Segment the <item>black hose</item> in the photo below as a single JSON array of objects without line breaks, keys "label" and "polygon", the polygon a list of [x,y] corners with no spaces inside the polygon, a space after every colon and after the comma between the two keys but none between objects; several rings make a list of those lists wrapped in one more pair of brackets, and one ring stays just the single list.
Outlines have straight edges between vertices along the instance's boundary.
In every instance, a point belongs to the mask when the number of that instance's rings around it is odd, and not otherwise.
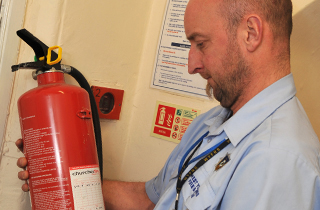
[{"label": "black hose", "polygon": [[99,164],[100,170],[101,180],[103,180],[103,164],[102,145],[101,130],[98,112],[98,110],[93,93],[91,89],[89,84],[83,75],[75,68],[71,66],[71,70],[68,74],[74,78],[79,84],[79,85],[87,91],[89,95],[92,113],[92,117],[95,135],[97,151],[98,155]]}]

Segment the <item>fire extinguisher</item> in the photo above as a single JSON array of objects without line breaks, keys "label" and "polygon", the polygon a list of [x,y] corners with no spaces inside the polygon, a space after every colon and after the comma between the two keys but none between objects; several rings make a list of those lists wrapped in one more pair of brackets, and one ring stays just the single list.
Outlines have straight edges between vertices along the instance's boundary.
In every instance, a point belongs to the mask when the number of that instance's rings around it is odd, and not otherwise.
[{"label": "fire extinguisher", "polygon": [[[27,43],[35,51],[35,62],[24,63],[12,66],[12,72],[22,69],[34,69],[33,78],[37,80],[39,86],[21,95],[18,101],[18,106],[22,137],[24,144],[24,150],[28,163],[30,195],[33,210],[54,209],[60,210],[83,209],[104,209],[102,190],[102,149],[100,125],[97,108],[93,94],[88,83],[81,73],[73,67],[61,63],[62,50],[59,46],[49,47],[42,42],[25,29],[17,31],[17,35]],[[64,72],[75,78],[82,88],[66,84],[64,80]],[[52,50],[59,48],[58,54]]]}]

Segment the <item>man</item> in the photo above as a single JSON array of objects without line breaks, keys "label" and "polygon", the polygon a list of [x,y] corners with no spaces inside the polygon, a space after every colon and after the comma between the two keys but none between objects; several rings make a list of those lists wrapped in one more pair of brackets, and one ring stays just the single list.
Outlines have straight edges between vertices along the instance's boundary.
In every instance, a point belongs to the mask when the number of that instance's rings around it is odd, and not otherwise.
[{"label": "man", "polygon": [[[213,96],[222,104],[195,119],[189,127],[179,145],[175,148],[157,177],[145,183],[132,183],[104,181],[103,185],[105,202],[107,209],[156,209],[160,210],[185,209],[199,210],[203,209],[250,210],[288,209],[293,210],[320,209],[320,147],[318,139],[299,101],[295,96],[296,91],[290,69],[290,37],[292,29],[292,4],[290,0],[190,0],[185,12],[185,32],[192,45],[189,54],[189,74],[199,74],[208,81],[207,93]],[[26,166],[26,159],[20,158],[17,165],[21,167]],[[29,175],[26,171],[18,173],[21,179],[26,179]],[[28,190],[25,184],[22,189]]]}]

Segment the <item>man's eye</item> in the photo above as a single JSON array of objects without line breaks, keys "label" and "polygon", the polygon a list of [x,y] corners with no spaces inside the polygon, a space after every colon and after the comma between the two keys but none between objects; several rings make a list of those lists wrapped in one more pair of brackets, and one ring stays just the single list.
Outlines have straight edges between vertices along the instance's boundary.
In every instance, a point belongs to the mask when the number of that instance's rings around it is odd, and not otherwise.
[{"label": "man's eye", "polygon": [[206,44],[205,46],[205,41],[200,41],[202,42],[199,42],[196,44],[197,48],[201,50],[205,48]]},{"label": "man's eye", "polygon": [[203,47],[203,42],[199,43],[197,43],[197,47],[199,48]]}]

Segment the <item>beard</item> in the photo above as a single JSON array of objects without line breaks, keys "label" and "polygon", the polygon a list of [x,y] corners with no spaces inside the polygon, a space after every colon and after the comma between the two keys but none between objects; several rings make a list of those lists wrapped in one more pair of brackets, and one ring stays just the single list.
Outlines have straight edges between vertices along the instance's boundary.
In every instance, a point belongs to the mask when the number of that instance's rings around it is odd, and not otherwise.
[{"label": "beard", "polygon": [[223,71],[223,75],[213,75],[211,76],[215,83],[210,85],[208,81],[206,88],[206,92],[209,98],[214,98],[220,102],[221,106],[227,108],[231,108],[238,99],[241,96],[249,82],[249,77],[251,73],[249,66],[244,58],[241,53],[239,47],[235,41],[229,42],[227,52],[224,59],[222,63]]}]

